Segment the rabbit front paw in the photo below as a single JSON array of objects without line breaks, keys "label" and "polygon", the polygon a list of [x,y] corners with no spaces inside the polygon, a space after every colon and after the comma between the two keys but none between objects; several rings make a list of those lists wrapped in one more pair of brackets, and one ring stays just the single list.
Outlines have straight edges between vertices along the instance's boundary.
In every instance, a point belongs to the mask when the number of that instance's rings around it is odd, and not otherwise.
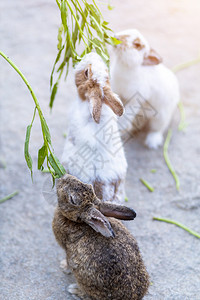
[{"label": "rabbit front paw", "polygon": [[64,273],[69,274],[71,274],[71,271],[68,266],[67,261],[68,260],[64,259],[60,262],[60,267]]},{"label": "rabbit front paw", "polygon": [[163,137],[162,133],[158,132],[150,132],[147,136],[145,142],[145,144],[148,148],[153,149],[158,149],[158,147],[162,145],[163,141]]},{"label": "rabbit front paw", "polygon": [[82,292],[78,285],[76,284],[70,284],[68,287],[67,291],[68,289],[68,291],[72,296],[74,300],[91,300],[91,298],[90,298]]}]

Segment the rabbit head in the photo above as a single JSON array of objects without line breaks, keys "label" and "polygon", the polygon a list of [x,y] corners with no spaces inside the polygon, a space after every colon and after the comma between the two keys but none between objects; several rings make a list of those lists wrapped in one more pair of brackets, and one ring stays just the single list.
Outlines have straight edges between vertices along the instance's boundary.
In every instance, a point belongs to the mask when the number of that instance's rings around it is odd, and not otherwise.
[{"label": "rabbit head", "polygon": [[114,217],[118,219],[127,220],[132,220],[136,217],[136,213],[133,209],[122,206],[109,203],[102,203],[96,196],[93,189],[92,185],[83,183],[75,177],[67,174],[58,180],[57,187],[58,202],[58,206],[62,214],[68,219],[75,222],[83,222],[87,224],[91,227],[97,232],[101,233],[104,237],[114,237],[115,235],[109,221],[106,217]]},{"label": "rabbit head", "polygon": [[122,103],[118,96],[112,92],[110,85],[109,77],[109,73],[107,68],[103,61],[98,54],[94,53],[88,53],[76,67],[75,72],[75,82],[77,87],[78,93],[82,101],[88,101],[90,110],[92,117],[96,123],[99,123],[101,115],[102,105],[104,103],[109,106],[112,110],[117,116],[121,116],[124,112],[124,108]]},{"label": "rabbit head", "polygon": [[116,46],[115,47],[115,52],[117,56],[117,58],[121,61],[127,66],[133,68],[131,67],[142,65],[156,65],[162,62],[162,58],[160,56],[156,51],[152,49],[147,41],[138,30],[134,29],[130,29],[117,33],[115,37],[122,42]]}]

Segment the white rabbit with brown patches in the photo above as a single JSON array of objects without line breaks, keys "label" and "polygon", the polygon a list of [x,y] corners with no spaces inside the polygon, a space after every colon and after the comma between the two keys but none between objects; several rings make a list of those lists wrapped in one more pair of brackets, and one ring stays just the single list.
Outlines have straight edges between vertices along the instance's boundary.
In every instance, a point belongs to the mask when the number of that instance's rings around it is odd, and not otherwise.
[{"label": "white rabbit with brown patches", "polygon": [[[154,114],[147,118],[148,124],[150,129],[145,141],[145,144],[150,148],[157,148],[163,143],[163,133],[167,128],[171,120],[172,116],[179,101],[179,87],[177,79],[173,72],[164,65],[161,58],[156,51],[152,49],[147,41],[137,29],[130,29],[118,33],[116,36],[122,43],[113,48],[112,54],[113,60],[111,68],[111,85],[113,89],[121,98],[124,104],[128,103],[130,99],[139,94],[144,101],[144,110],[146,105],[154,110]],[[131,126],[135,121],[135,119],[139,113],[141,108],[137,103],[134,108],[134,112],[132,115],[132,124],[129,122]],[[128,114],[128,107],[125,112]],[[126,114],[124,117],[127,122]]]},{"label": "white rabbit with brown patches", "polygon": [[86,55],[84,59],[78,64],[75,70],[75,82],[77,87],[78,95],[74,102],[70,116],[70,124],[67,141],[66,142],[62,159],[68,173],[77,177],[82,181],[93,185],[96,195],[103,201],[120,202],[124,200],[124,185],[127,167],[127,164],[123,149],[117,122],[117,116],[121,116],[124,112],[124,108],[122,103],[118,96],[112,92],[109,81],[109,74],[106,66],[100,57],[95,53],[91,53]]}]

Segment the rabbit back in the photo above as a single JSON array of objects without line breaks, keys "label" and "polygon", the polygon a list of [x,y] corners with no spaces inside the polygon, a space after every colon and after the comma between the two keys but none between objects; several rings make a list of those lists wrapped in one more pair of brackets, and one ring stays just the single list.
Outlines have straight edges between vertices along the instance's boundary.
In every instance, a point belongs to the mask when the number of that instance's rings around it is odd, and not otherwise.
[{"label": "rabbit back", "polygon": [[140,253],[136,240],[119,221],[109,217],[109,221],[115,233],[115,238],[105,238],[87,225],[83,223],[77,223],[70,221],[57,211],[53,223],[53,227],[54,233],[58,242],[66,251],[68,263],[80,287],[91,299],[98,300],[106,300],[111,299],[120,300],[124,299],[129,300],[134,300],[142,299],[146,293],[149,285],[149,278]]}]

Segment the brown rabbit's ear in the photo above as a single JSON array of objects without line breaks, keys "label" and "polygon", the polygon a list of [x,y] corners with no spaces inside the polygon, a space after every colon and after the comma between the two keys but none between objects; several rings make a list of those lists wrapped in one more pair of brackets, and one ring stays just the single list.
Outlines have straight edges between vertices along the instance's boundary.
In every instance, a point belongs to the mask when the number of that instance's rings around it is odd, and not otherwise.
[{"label": "brown rabbit's ear", "polygon": [[95,122],[98,123],[100,122],[101,112],[102,107],[102,103],[101,98],[97,97],[91,97],[89,98],[92,112],[91,111],[92,115],[92,116]]},{"label": "brown rabbit's ear", "polygon": [[104,100],[105,104],[107,104],[113,111],[117,116],[119,116],[123,115],[124,111],[124,107],[123,104],[118,96],[112,92],[111,88],[106,86],[106,87],[103,88],[104,94]]},{"label": "brown rabbit's ear", "polygon": [[99,210],[100,210],[102,214],[108,217],[112,217],[123,220],[133,220],[136,216],[136,212],[131,208],[129,208],[125,206],[112,204],[113,203],[101,203],[100,206]]},{"label": "brown rabbit's ear", "polygon": [[95,208],[91,208],[91,210],[86,214],[82,218],[82,220],[95,230],[97,232],[101,233],[103,236],[108,237],[114,237],[115,235],[111,226],[109,222],[105,216],[99,211]]},{"label": "brown rabbit's ear", "polygon": [[163,62],[161,61],[163,61],[161,57],[155,50],[151,48],[149,53],[148,55],[144,57],[143,64],[144,65],[150,66],[153,65],[157,65],[161,63]]},{"label": "brown rabbit's ear", "polygon": [[99,86],[100,85],[93,85],[92,87],[88,89],[87,93],[88,95],[88,99],[90,103],[91,113],[93,118],[96,123],[99,123],[100,121],[102,105],[102,92]]}]

